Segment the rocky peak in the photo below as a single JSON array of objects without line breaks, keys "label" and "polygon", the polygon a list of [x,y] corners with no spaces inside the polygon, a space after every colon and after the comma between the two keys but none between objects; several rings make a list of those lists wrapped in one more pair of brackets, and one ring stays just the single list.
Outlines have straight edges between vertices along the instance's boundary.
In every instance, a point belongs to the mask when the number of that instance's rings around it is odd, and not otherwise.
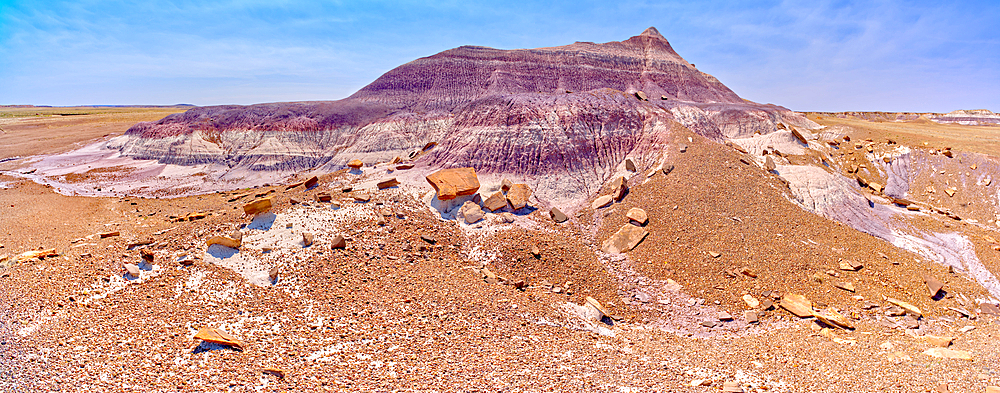
[{"label": "rocky peak", "polygon": [[641,36],[651,37],[661,39],[665,41],[666,39],[665,37],[661,35],[659,31],[654,27],[651,26],[642,32],[640,35]]}]

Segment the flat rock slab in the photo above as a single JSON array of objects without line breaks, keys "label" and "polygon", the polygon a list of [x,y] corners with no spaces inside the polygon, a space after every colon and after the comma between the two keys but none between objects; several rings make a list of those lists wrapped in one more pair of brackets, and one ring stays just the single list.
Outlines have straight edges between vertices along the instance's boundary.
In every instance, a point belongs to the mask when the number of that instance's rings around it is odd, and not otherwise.
[{"label": "flat rock slab", "polygon": [[619,254],[633,249],[650,233],[643,228],[630,224],[624,225],[614,234],[602,244],[602,250],[608,253],[615,254]]},{"label": "flat rock slab", "polygon": [[214,236],[206,241],[206,246],[210,246],[214,244],[218,244],[226,247],[233,248],[239,248],[242,243],[242,239],[237,239],[225,236]]},{"label": "flat rock slab", "polygon": [[811,306],[811,302],[802,295],[788,293],[781,298],[780,306],[795,315],[801,318],[805,318],[813,316],[813,312]]},{"label": "flat rock slab", "polygon": [[213,328],[201,328],[193,339],[197,339],[218,344],[231,346],[242,349],[244,344],[239,340],[225,332],[221,330]]},{"label": "flat rock slab", "polygon": [[829,326],[834,327],[853,330],[855,328],[845,316],[832,309],[829,309],[822,312],[814,312],[813,315],[821,322]]},{"label": "flat rock slab", "polygon": [[923,352],[923,354],[933,357],[940,358],[951,359],[970,360],[974,360],[970,352],[966,351],[937,347],[938,348],[931,348]]},{"label": "flat rock slab", "polygon": [[470,167],[462,168],[443,169],[426,176],[426,180],[430,183],[437,193],[438,200],[450,200],[459,196],[472,195],[478,191],[480,184],[475,169]]},{"label": "flat rock slab", "polygon": [[610,205],[613,201],[613,197],[609,195],[605,195],[599,197],[595,199],[591,206],[593,210],[606,207]]},{"label": "flat rock slab", "polygon": [[394,177],[392,178],[386,179],[381,181],[377,183],[377,188],[381,190],[384,189],[397,186],[401,183]]},{"label": "flat rock slab", "polygon": [[272,206],[272,198],[266,198],[264,199],[256,200],[252,202],[245,205],[244,210],[245,214],[250,215],[255,215],[266,212],[270,210]]},{"label": "flat rock slab", "polygon": [[642,209],[638,208],[632,208],[627,212],[626,217],[644,227],[648,222],[648,216],[646,212]]},{"label": "flat rock slab", "polygon": [[919,318],[922,314],[921,310],[915,306],[911,304],[897,299],[891,298],[887,298],[886,301],[894,305],[903,309],[907,313],[915,316]]},{"label": "flat rock slab", "polygon": [[505,197],[501,191],[497,191],[484,201],[483,206],[487,209],[492,212],[502,209],[507,206],[507,201]]}]

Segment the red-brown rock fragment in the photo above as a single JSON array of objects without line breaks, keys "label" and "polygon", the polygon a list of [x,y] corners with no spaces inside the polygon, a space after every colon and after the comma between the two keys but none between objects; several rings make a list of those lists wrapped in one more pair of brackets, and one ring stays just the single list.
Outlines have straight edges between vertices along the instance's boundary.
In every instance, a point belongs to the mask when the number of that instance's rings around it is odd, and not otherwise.
[{"label": "red-brown rock fragment", "polygon": [[430,183],[437,193],[438,200],[450,200],[459,196],[472,195],[478,191],[480,184],[474,168],[468,167],[460,168],[444,169],[431,174],[425,178]]}]

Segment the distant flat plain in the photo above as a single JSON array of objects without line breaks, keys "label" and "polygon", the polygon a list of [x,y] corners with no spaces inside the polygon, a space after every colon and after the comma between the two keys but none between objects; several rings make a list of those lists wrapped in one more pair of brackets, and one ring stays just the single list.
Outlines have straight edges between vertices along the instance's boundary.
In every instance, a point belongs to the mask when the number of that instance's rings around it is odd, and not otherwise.
[{"label": "distant flat plain", "polygon": [[120,135],[137,122],[158,120],[170,114],[184,112],[192,107],[189,106],[151,107],[133,107],[0,107],[0,159],[65,152],[101,137]]}]

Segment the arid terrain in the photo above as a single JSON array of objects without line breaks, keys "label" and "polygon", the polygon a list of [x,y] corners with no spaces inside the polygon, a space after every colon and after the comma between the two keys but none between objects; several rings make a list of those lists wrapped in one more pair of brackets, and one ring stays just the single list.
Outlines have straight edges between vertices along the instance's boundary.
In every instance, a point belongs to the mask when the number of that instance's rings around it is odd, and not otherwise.
[{"label": "arid terrain", "polygon": [[[0,117],[0,389],[7,391],[173,392],[322,391],[875,392],[983,392],[999,385],[1000,255],[999,126],[936,123],[926,114],[801,113],[745,100],[679,57],[654,28],[622,42],[509,51],[467,46],[407,63],[344,101],[193,108],[1,108]],[[479,74],[455,85],[420,84],[431,68]],[[629,71],[576,83],[564,75],[605,66]]]}]

